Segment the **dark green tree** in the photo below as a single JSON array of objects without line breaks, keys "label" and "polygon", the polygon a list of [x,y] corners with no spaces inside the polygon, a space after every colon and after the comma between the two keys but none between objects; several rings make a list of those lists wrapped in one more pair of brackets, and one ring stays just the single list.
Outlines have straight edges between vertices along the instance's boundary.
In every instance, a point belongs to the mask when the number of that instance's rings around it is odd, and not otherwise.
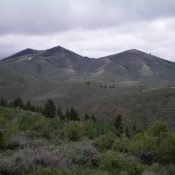
[{"label": "dark green tree", "polygon": [[4,146],[4,136],[2,131],[0,129],[0,148],[3,148]]},{"label": "dark green tree", "polygon": [[65,118],[68,119],[69,119],[70,111],[67,109],[65,113]]},{"label": "dark green tree", "polygon": [[24,106],[23,99],[22,98],[18,96],[18,97],[15,98],[13,104],[14,107],[18,107],[23,108]]},{"label": "dark green tree", "polygon": [[48,99],[45,104],[43,113],[48,117],[52,117],[51,118],[55,116],[56,112],[56,108],[54,103],[52,99]]},{"label": "dark green tree", "polygon": [[62,115],[62,111],[60,106],[58,106],[57,110],[57,114],[58,116]]},{"label": "dark green tree", "polygon": [[28,100],[25,106],[25,110],[32,111],[32,106],[29,100]]},{"label": "dark green tree", "polygon": [[92,121],[94,121],[95,123],[96,119],[96,118],[94,114],[91,116]]},{"label": "dark green tree", "polygon": [[7,104],[6,98],[5,100],[2,96],[2,98],[0,98],[0,106],[6,106]]},{"label": "dark green tree", "polygon": [[12,101],[11,100],[8,104],[9,107],[14,107],[14,102]]},{"label": "dark green tree", "polygon": [[69,117],[68,115],[69,120],[75,121],[79,121],[80,120],[78,116],[78,112],[72,107],[69,112]]},{"label": "dark green tree", "polygon": [[130,138],[129,128],[127,126],[125,129],[125,133],[126,137]]},{"label": "dark green tree", "polygon": [[65,115],[63,114],[60,106],[58,106],[57,111],[57,115],[59,116],[61,120],[64,120],[65,119]]},{"label": "dark green tree", "polygon": [[116,131],[117,136],[120,137],[123,132],[122,119],[122,115],[120,114],[115,118],[114,122],[114,126]]},{"label": "dark green tree", "polygon": [[90,116],[86,113],[84,115],[84,120],[89,120]]}]

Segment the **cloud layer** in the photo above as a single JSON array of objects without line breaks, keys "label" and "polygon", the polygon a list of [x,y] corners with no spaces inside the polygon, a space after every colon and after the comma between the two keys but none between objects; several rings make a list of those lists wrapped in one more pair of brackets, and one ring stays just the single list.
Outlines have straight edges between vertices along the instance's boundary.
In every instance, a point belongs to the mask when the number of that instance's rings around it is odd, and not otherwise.
[{"label": "cloud layer", "polygon": [[0,0],[0,51],[0,56],[4,57],[25,48],[44,49],[58,45],[65,47],[78,53],[84,55],[91,57],[98,57],[119,52],[125,50],[134,48],[149,52],[164,58],[175,61],[174,47],[175,41],[175,0],[119,0],[12,0]]}]

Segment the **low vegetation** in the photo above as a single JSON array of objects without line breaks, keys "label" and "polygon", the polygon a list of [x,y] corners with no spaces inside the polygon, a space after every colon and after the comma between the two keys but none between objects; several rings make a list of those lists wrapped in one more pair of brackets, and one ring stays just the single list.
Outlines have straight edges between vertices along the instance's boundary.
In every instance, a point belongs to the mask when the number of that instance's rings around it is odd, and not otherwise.
[{"label": "low vegetation", "polygon": [[50,98],[43,107],[39,107],[33,106],[29,101],[25,104],[19,96],[12,102],[8,102],[4,99],[0,99],[0,174],[5,175],[80,175],[175,175],[175,135],[167,125],[163,121],[158,121],[151,125],[144,131],[140,131],[135,127],[124,126],[122,115],[117,115],[112,123],[106,123],[96,120],[95,116],[92,116],[86,113],[84,119],[80,119],[77,111],[73,108],[63,112],[59,106],[56,110],[56,107]]}]

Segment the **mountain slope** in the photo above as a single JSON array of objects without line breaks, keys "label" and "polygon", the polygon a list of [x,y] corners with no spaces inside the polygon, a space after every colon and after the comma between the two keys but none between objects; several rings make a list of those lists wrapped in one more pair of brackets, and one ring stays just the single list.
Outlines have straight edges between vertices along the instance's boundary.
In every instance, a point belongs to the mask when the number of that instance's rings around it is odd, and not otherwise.
[{"label": "mountain slope", "polygon": [[148,84],[146,85],[153,84],[162,84],[174,81],[175,79],[174,77],[175,73],[175,63],[165,60],[149,54],[133,49],[134,50],[130,50],[117,54],[101,58],[103,60],[107,62],[108,62],[108,64],[105,68],[110,74],[112,76],[118,75],[119,77],[126,78],[130,81],[136,82],[140,84]]},{"label": "mountain slope", "polygon": [[98,59],[92,59],[85,57],[83,57],[64,48],[59,46],[43,51],[38,51],[30,49],[24,50],[5,59],[1,62],[0,67],[2,70],[5,66],[7,72],[9,68],[10,69],[15,69],[15,71],[24,76],[30,77],[36,79],[36,76],[39,80],[42,79],[48,81],[66,80],[67,81],[85,80],[90,80],[110,83],[111,82],[126,85],[127,83],[132,85],[147,84],[162,84],[169,83],[175,80],[175,63],[156,57],[134,49],[117,54],[105,57]]},{"label": "mountain slope", "polygon": [[[149,121],[153,114],[155,119],[159,114],[166,116],[170,122],[175,112],[165,114],[168,109],[169,105],[167,105],[167,109],[161,112],[162,105],[152,110],[152,112],[149,111],[149,101],[153,98],[147,98],[147,95],[157,93],[156,97],[152,99],[155,103],[160,94],[160,103],[165,101],[168,94],[174,94],[174,87],[167,87],[170,86],[174,86],[175,78],[175,63],[168,61],[146,53],[136,50],[130,50],[117,54],[104,57],[98,59],[94,59],[81,56],[64,48],[58,46],[50,49],[38,51],[37,50],[27,49],[12,56],[0,61],[0,95],[10,100],[19,95],[26,100],[29,99],[36,104],[43,104],[47,98],[51,98],[55,101],[56,105],[60,105],[64,110],[73,106],[78,109],[81,115],[86,112],[94,113],[98,117],[102,119],[108,120],[118,114],[121,113],[125,115],[125,121],[131,123],[141,121],[146,121],[145,116],[142,112],[143,111],[149,115]],[[172,98],[170,106],[175,107]],[[164,90],[168,89],[164,96]],[[146,99],[148,103],[144,103]],[[153,104],[150,108],[154,108]],[[169,88],[172,88],[170,92]]]}]

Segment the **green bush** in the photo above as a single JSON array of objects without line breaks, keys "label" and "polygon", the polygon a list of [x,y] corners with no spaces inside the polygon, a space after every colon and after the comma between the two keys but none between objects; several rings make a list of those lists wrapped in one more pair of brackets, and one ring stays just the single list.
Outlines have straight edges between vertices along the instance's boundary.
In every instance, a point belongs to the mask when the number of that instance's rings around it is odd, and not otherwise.
[{"label": "green bush", "polygon": [[129,175],[127,171],[122,171],[118,174],[121,175]]},{"label": "green bush", "polygon": [[130,144],[130,148],[129,148],[130,150],[133,154],[134,155],[138,157],[141,157],[142,154],[145,153],[154,151],[155,143],[155,138],[146,133],[141,133],[137,134],[131,141]]},{"label": "green bush", "polygon": [[107,151],[109,152],[104,153],[101,158],[100,165],[100,167],[102,170],[106,170],[111,171],[120,172],[121,168],[122,170],[123,163],[119,156],[118,156],[116,152],[111,151]]},{"label": "green bush", "polygon": [[158,122],[155,122],[151,128],[149,130],[150,135],[154,136],[155,137],[167,137],[165,136],[169,133],[169,129],[165,123],[161,121],[156,121]]},{"label": "green bush", "polygon": [[132,161],[128,161],[124,163],[125,165],[124,166],[124,170],[126,167],[126,171],[127,171],[129,175],[140,175],[143,171],[143,165],[142,167],[141,163],[137,162],[139,161],[133,160]]},{"label": "green bush", "polygon": [[92,119],[88,119],[90,120],[87,120],[83,123],[85,123],[85,131],[84,135],[90,139],[94,139],[95,137],[99,137],[99,136],[108,132],[112,131],[112,126],[103,122],[99,121],[93,121]]},{"label": "green bush", "polygon": [[45,167],[47,168],[42,168],[38,170],[34,173],[32,174],[35,175],[66,175],[68,174],[64,172],[55,168]]},{"label": "green bush", "polygon": [[158,175],[155,173],[150,171],[146,171],[141,174],[143,175]]},{"label": "green bush", "polygon": [[115,138],[112,149],[118,152],[123,152],[124,153],[128,152],[130,143],[130,140],[126,137],[119,137]]},{"label": "green bush", "polygon": [[80,140],[80,139],[82,136],[84,132],[85,128],[83,123],[76,121],[69,121],[68,125],[65,129],[65,134],[67,139],[71,141],[76,141]]},{"label": "green bush", "polygon": [[71,175],[110,175],[108,172],[100,170],[101,169],[95,169],[82,167],[80,168],[76,167],[70,174]]},{"label": "green bush", "polygon": [[162,122],[156,122],[149,130],[148,132],[141,133],[136,135],[134,139],[131,140],[130,149],[130,150],[133,154],[134,155],[140,158],[146,157],[143,159],[147,159],[148,155],[149,153],[149,157],[148,159],[153,159],[149,161],[151,163],[154,161],[164,164],[175,163],[175,137],[170,131],[166,125]]},{"label": "green bush", "polygon": [[166,138],[162,139],[159,143],[155,148],[155,152],[157,157],[157,161],[161,163],[166,164],[175,163],[175,137],[172,135],[167,135]]},{"label": "green bush", "polygon": [[18,120],[20,121],[18,121],[19,127],[21,131],[32,130],[34,129],[35,125],[37,125],[38,121],[39,123],[41,119],[42,121],[43,117],[41,115],[37,115],[33,116],[25,114],[26,115],[21,116]]},{"label": "green bush", "polygon": [[103,135],[97,140],[96,145],[98,148],[102,150],[109,149],[111,148],[114,141],[114,134],[111,132],[109,132]]}]

